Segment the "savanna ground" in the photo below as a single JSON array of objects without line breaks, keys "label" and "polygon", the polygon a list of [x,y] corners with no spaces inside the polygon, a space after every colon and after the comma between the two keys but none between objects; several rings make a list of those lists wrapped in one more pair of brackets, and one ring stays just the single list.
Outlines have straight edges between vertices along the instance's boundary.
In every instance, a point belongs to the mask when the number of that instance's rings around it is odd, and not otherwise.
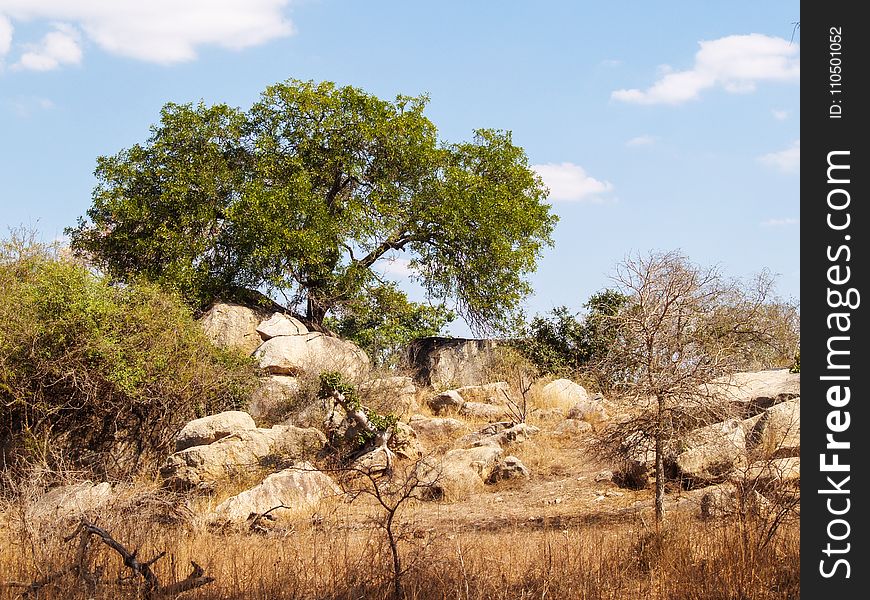
[{"label": "savanna ground", "polygon": [[[770,518],[754,517],[701,520],[698,515],[699,492],[669,490],[666,519],[658,534],[654,526],[651,489],[621,489],[609,481],[595,481],[598,474],[610,466],[593,452],[594,436],[558,436],[547,432],[547,425],[530,418],[543,432],[508,451],[520,458],[532,472],[530,481],[498,483],[453,504],[410,500],[401,505],[392,528],[397,535],[403,596],[408,599],[674,599],[678,600],[799,599],[799,532],[796,518],[779,523],[769,541]],[[164,551],[166,555],[151,566],[162,583],[183,580],[191,571],[190,560],[199,564],[214,582],[180,595],[192,599],[280,599],[343,600],[395,598],[392,555],[383,529],[385,514],[370,495],[334,499],[262,527],[216,527],[201,517],[220,500],[239,490],[230,485],[215,496],[184,500],[159,491],[157,482],[141,481],[123,491],[113,508],[99,512],[95,521],[144,561]],[[32,583],[76,562],[76,542],[62,539],[76,528],[76,520],[37,519],[26,510],[32,495],[26,484],[7,500],[0,515],[0,582]],[[91,573],[102,571],[99,585],[93,587],[70,572],[41,588],[34,598],[133,598],[141,594],[141,578],[133,578],[115,551],[92,542],[86,562]],[[0,587],[1,598],[14,598],[26,591],[23,587]],[[449,445],[449,438],[431,445]]]}]

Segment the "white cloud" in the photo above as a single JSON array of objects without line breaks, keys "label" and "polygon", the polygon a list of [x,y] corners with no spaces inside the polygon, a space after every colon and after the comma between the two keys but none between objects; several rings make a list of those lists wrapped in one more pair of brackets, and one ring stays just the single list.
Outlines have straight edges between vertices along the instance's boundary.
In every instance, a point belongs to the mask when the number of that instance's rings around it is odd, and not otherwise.
[{"label": "white cloud", "polygon": [[777,109],[772,109],[771,113],[774,119],[782,121],[789,117],[789,111]]},{"label": "white cloud", "polygon": [[567,202],[580,201],[600,201],[599,195],[612,191],[613,185],[608,182],[598,180],[588,175],[582,167],[569,162],[532,165],[532,169],[542,178],[545,184],[550,190],[549,199],[556,202],[561,201]]},{"label": "white cloud", "polygon": [[762,225],[768,227],[785,227],[789,226],[798,225],[800,221],[796,218],[787,217],[789,218],[775,218],[769,219],[763,222],[762,221]]},{"label": "white cloud", "polygon": [[630,139],[626,142],[626,146],[631,147],[635,147],[648,146],[653,145],[656,141],[656,137],[649,135],[641,135]]},{"label": "white cloud", "polygon": [[0,61],[8,53],[11,47],[11,44],[13,32],[13,28],[11,22],[0,13]]},{"label": "white cloud", "polygon": [[758,159],[761,163],[784,172],[797,172],[800,165],[800,140],[796,140],[792,145],[783,150],[762,155]]},{"label": "white cloud", "polygon": [[621,66],[624,62],[620,59],[605,59],[601,61],[601,65],[605,67],[613,68]]},{"label": "white cloud", "polygon": [[778,37],[771,37],[760,34],[726,36],[716,40],[699,42],[700,50],[696,53],[694,67],[688,70],[675,71],[668,68],[660,69],[660,79],[647,89],[622,89],[612,92],[611,97],[616,100],[641,104],[668,104],[675,105],[697,99],[703,90],[720,87],[731,93],[745,93],[753,91],[757,83],[767,81],[798,81],[800,71],[798,46]]},{"label": "white cloud", "polygon": [[379,263],[384,273],[401,276],[409,276],[415,273],[409,268],[410,260],[396,257],[390,257],[383,263]]},{"label": "white cloud", "polygon": [[48,98],[33,96],[21,96],[16,98],[7,100],[4,103],[14,115],[20,118],[30,118],[35,112],[40,110],[45,111],[53,109],[56,105]]},{"label": "white cloud", "polygon": [[[28,21],[48,20],[71,23],[81,30],[88,39],[107,52],[146,61],[167,64],[196,59],[199,47],[213,45],[236,50],[293,34],[292,22],[283,15],[290,0],[111,0],[0,0],[0,19]],[[0,44],[3,38],[0,28]]]},{"label": "white cloud", "polygon": [[20,69],[40,71],[46,71],[55,69],[62,65],[71,64],[80,64],[82,57],[79,33],[72,27],[65,24],[54,24],[54,31],[45,35],[38,44],[27,46],[27,51],[23,53],[17,63],[13,65],[12,69]]}]

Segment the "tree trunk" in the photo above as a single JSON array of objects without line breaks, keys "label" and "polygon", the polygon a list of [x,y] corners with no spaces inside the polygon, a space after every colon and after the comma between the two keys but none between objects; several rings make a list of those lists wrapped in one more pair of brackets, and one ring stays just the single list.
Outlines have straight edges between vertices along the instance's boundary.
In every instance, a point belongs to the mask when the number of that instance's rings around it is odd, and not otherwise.
[{"label": "tree trunk", "polygon": [[664,513],[664,507],[665,479],[663,453],[664,419],[662,399],[657,397],[658,410],[655,439],[655,512],[656,530],[659,531]]}]

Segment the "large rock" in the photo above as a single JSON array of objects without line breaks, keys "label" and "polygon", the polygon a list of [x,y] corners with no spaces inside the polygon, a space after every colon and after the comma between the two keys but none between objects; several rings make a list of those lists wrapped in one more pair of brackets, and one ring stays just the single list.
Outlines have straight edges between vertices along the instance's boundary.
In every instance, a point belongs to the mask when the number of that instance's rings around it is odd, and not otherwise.
[{"label": "large rock", "polygon": [[230,303],[222,303],[218,302],[210,307],[199,320],[200,324],[208,337],[217,345],[221,347],[238,349],[248,355],[260,345],[262,340],[257,332],[257,328],[263,317],[263,313],[242,305]]},{"label": "large rock", "polygon": [[226,500],[215,508],[213,515],[217,519],[235,522],[245,521],[252,514],[261,515],[271,510],[270,515],[279,518],[288,516],[298,512],[315,510],[320,502],[326,498],[339,496],[342,492],[333,480],[325,474],[315,469],[310,463],[300,462],[291,467],[268,476],[258,485]]},{"label": "large rock", "polygon": [[491,404],[476,402],[466,402],[460,407],[459,414],[469,419],[493,422],[498,421],[510,416],[510,413],[506,407]]},{"label": "large rock", "polygon": [[[507,401],[510,396],[510,388],[506,382],[496,382],[482,385],[466,386],[442,392],[429,399],[427,403],[432,411],[438,415],[462,412],[465,406],[465,413],[471,416],[478,415],[492,415],[497,414],[504,415],[507,411]],[[491,407],[498,407],[498,410],[481,408],[482,404]]]},{"label": "large rock", "polygon": [[568,379],[563,378],[552,381],[543,386],[540,390],[539,395],[541,406],[551,408],[558,408],[564,412],[569,410],[579,403],[589,401],[589,395],[584,387]]},{"label": "large rock", "polygon": [[487,446],[475,448],[450,450],[439,460],[430,465],[421,478],[425,486],[425,496],[431,499],[451,501],[460,500],[482,489],[486,481],[490,479],[499,465],[503,452],[500,447]]},{"label": "large rock", "polygon": [[207,416],[188,422],[176,436],[175,447],[176,452],[195,446],[210,444],[220,439],[242,432],[256,429],[256,424],[249,413],[241,411],[227,411]]},{"label": "large rock", "polygon": [[[541,431],[536,427],[523,423],[517,424],[511,424],[507,427],[501,428],[489,433],[489,428],[485,428],[477,434],[477,439],[473,439],[470,443],[471,447],[490,446],[504,447],[524,442]],[[494,425],[503,425],[501,422]]]},{"label": "large rock", "polygon": [[278,336],[303,335],[310,332],[302,322],[291,316],[281,313],[275,312],[269,318],[259,323],[256,329],[262,340],[265,341]]},{"label": "large rock", "polygon": [[491,379],[490,373],[497,344],[496,340],[430,337],[416,340],[410,344],[406,351],[406,361],[414,373],[414,379],[422,385],[442,388],[482,384]]},{"label": "large rock", "polygon": [[763,458],[799,456],[800,452],[800,397],[786,401],[769,408],[758,416],[744,422],[744,426],[750,424],[752,428],[747,428],[747,441],[750,448],[756,450]]},{"label": "large rock", "polygon": [[757,481],[763,485],[787,483],[796,484],[800,482],[800,457],[789,457],[753,462],[744,473],[738,472],[737,477],[752,481]]},{"label": "large rock", "polygon": [[282,424],[269,429],[257,429],[240,431],[207,445],[200,445],[186,448],[169,456],[159,470],[166,485],[175,489],[197,489],[205,491],[212,490],[218,482],[242,475],[265,464],[272,464],[311,456],[322,450],[326,442],[325,434],[314,428],[304,429]]},{"label": "large rock", "polygon": [[505,480],[530,479],[530,471],[522,462],[519,458],[512,456],[508,456],[500,461],[487,480],[490,484]]},{"label": "large rock", "polygon": [[709,483],[723,480],[733,469],[745,463],[746,451],[746,442],[744,430],[741,421],[737,419],[730,419],[723,422],[697,429],[689,433],[682,442],[685,450],[676,456],[676,465],[683,476],[695,482]]},{"label": "large rock", "polygon": [[603,403],[603,398],[599,393],[594,396],[578,402],[567,411],[567,419],[575,419],[585,421],[593,424],[605,421],[610,417]]},{"label": "large rock", "polygon": [[319,333],[310,333],[304,335],[278,336],[263,342],[254,354],[261,368],[272,374],[285,375],[299,375],[307,373],[316,375],[324,371],[339,371],[351,377],[360,377],[370,370],[370,361],[364,351],[351,342]]},{"label": "large rock", "polygon": [[292,405],[294,400],[301,388],[298,378],[284,375],[272,375],[262,379],[259,386],[252,394],[248,405],[248,409],[251,415],[258,420],[279,418],[285,415]]},{"label": "large rock", "polygon": [[706,391],[728,403],[745,417],[751,417],[774,405],[800,396],[800,373],[790,373],[788,369],[780,369],[755,372],[741,372],[718,380],[706,387]]},{"label": "large rock", "polygon": [[401,422],[397,422],[394,432],[389,441],[389,447],[395,454],[401,458],[412,460],[416,460],[422,457],[424,453],[424,449],[419,440],[416,431],[409,425]]},{"label": "large rock", "polygon": [[93,519],[97,517],[99,512],[112,498],[112,485],[107,482],[96,484],[89,482],[83,482],[53,488],[40,497],[25,510],[26,521],[31,524],[35,523],[42,524],[50,522],[55,526],[63,522],[86,517]]},{"label": "large rock", "polygon": [[380,412],[388,412],[403,417],[415,413],[419,408],[416,401],[417,388],[410,376],[395,376],[394,377],[380,378],[361,383],[357,388],[363,404],[384,409]]},{"label": "large rock", "polygon": [[427,417],[423,415],[415,414],[409,419],[409,425],[416,431],[418,435],[429,440],[444,440],[453,436],[468,429],[463,422],[456,419],[445,417]]}]

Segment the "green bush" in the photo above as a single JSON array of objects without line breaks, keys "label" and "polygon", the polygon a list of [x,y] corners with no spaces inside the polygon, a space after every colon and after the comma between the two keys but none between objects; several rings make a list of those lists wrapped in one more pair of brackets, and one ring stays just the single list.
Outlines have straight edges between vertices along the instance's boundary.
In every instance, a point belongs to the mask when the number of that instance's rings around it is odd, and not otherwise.
[{"label": "green bush", "polygon": [[257,379],[254,365],[245,357],[213,347],[178,297],[150,284],[114,285],[82,264],[59,256],[54,249],[14,236],[0,245],[0,469],[7,469],[37,461],[47,466],[80,469],[98,477],[123,477],[154,466],[171,450],[174,436],[187,420],[209,413],[238,407],[245,402]]}]

